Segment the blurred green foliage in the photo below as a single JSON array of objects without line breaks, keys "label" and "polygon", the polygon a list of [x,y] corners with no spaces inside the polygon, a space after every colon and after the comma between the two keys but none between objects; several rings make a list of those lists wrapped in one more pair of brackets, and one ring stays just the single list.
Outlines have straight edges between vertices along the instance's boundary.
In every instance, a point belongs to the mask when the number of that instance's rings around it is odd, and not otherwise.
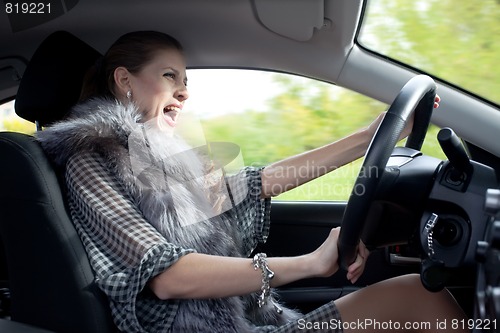
[{"label": "blurred green foliage", "polygon": [[[459,0],[370,0],[369,17],[364,23],[365,28],[360,36],[361,42],[369,48],[461,86],[498,103],[500,99],[500,68],[497,64],[499,52],[500,20],[500,5],[494,0],[471,1]],[[264,165],[337,140],[369,124],[387,105],[325,83],[304,80],[277,74],[274,79],[283,87],[283,92],[268,101],[269,110],[265,112],[258,110],[248,110],[244,115],[236,114],[205,120],[204,129],[208,140],[229,140],[241,145],[246,165]],[[358,160],[329,174],[277,197],[284,200],[346,200],[362,163]],[[425,154],[446,159],[435,138],[440,128],[431,125],[422,150]]]},{"label": "blurred green foliage", "polygon": [[[500,3],[495,0],[469,1],[462,0],[369,0],[368,17],[363,23],[363,30],[359,37],[360,43],[371,49],[470,90],[495,102],[500,103],[500,68],[497,64],[500,52]],[[205,136],[210,141],[231,141],[241,146],[245,165],[263,166],[273,162],[337,140],[369,124],[387,105],[332,85],[307,79],[279,74],[274,74],[273,79],[281,88],[280,93],[267,101],[266,110],[248,109],[244,114],[236,113],[203,120]],[[347,200],[361,165],[360,159],[324,176],[278,197],[284,200]],[[19,119],[10,111],[0,124],[5,130],[34,133],[34,125]],[[425,154],[445,159],[436,138],[439,128],[431,126],[422,150]]]},{"label": "blurred green foliage", "polygon": [[440,78],[471,91],[500,105],[500,67],[498,63],[500,56],[500,2],[496,0],[469,1],[465,0],[370,0],[359,41],[368,48],[420,69]]},{"label": "blurred green foliage", "polygon": [[[353,92],[322,82],[276,73],[273,78],[282,85],[281,93],[268,101],[269,111],[249,110],[243,114],[232,114],[220,117],[205,119],[203,125],[206,137],[210,141],[226,140],[238,144],[242,149],[245,165],[263,166],[284,158],[336,141],[370,124],[378,114],[386,109],[387,105]],[[300,187],[280,195],[277,199],[288,200],[345,200],[349,195],[354,181],[360,170],[361,161],[358,160]],[[423,152],[429,155],[445,159],[435,138],[439,129],[433,125],[429,130]]]},{"label": "blurred green foliage", "polygon": [[8,131],[21,132],[21,133],[32,134],[35,132],[35,126],[33,123],[29,122],[17,117],[8,117],[3,119],[3,128]]},{"label": "blurred green foliage", "polygon": [[34,124],[19,117],[14,113],[14,100],[3,105],[1,105],[0,112],[4,114],[3,117],[0,113],[0,130],[19,132],[29,134],[33,134],[36,129]]}]

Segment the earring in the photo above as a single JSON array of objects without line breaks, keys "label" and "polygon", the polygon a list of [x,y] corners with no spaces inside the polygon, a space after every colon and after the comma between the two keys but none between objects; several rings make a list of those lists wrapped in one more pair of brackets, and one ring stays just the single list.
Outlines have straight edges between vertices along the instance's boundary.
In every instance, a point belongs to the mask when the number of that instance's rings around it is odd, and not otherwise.
[{"label": "earring", "polygon": [[127,99],[131,99],[132,93],[130,90],[128,91],[127,91],[126,95]]}]

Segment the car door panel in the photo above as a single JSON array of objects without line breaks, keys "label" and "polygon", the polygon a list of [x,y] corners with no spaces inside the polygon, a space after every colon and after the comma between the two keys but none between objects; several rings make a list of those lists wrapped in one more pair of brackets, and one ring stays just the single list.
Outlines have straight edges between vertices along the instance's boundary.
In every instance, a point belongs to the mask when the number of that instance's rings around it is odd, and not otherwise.
[{"label": "car door panel", "polygon": [[[271,213],[271,225],[270,234],[266,243],[256,250],[265,252],[270,256],[292,256],[305,254],[315,250],[327,237],[331,229],[340,226],[346,204],[345,202],[295,202],[273,201]],[[418,271],[418,265],[396,265],[389,263],[387,249],[378,249],[371,252],[364,274],[354,286],[345,278],[346,272],[341,269],[330,278],[314,278],[298,281],[282,287],[278,290],[282,301],[306,311],[372,283],[395,276]]]}]

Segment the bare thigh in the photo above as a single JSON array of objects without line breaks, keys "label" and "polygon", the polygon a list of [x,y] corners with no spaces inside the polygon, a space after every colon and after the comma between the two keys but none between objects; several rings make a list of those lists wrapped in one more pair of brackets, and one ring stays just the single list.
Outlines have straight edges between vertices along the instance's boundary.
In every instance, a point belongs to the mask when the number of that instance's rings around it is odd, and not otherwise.
[{"label": "bare thigh", "polygon": [[335,301],[343,323],[344,332],[399,332],[403,331],[410,332],[468,332],[465,330],[453,329],[452,325],[453,321],[466,319],[465,314],[450,293],[446,290],[434,293],[428,291],[422,286],[419,275],[407,275],[383,281],[360,290]]}]

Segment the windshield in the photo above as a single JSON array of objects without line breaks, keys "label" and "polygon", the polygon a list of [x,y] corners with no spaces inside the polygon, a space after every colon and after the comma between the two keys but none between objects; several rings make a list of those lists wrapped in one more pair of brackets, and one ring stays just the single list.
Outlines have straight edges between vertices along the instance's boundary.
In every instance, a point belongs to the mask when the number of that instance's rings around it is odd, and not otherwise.
[{"label": "windshield", "polygon": [[500,105],[500,67],[498,63],[500,56],[500,0],[471,1],[467,0],[367,0],[367,7],[358,40],[361,45],[368,49],[406,64],[467,90]]}]

